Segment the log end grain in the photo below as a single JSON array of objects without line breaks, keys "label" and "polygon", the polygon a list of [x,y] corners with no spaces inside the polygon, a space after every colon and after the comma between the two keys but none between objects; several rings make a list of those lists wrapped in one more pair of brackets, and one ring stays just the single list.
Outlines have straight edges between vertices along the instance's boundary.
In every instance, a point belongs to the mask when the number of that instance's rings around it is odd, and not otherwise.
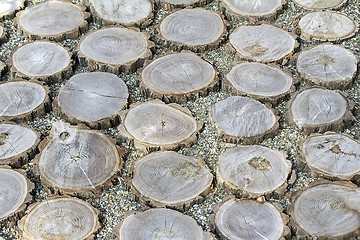
[{"label": "log end grain", "polygon": [[6,0],[0,0],[0,20],[12,19],[15,15],[16,11],[20,10],[20,9],[24,8],[25,0],[10,0],[12,1]]}]

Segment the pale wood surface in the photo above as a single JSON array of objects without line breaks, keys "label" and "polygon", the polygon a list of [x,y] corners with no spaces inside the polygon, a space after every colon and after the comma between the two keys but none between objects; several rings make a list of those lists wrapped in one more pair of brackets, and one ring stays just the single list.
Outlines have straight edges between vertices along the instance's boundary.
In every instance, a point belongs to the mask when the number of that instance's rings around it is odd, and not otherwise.
[{"label": "pale wood surface", "polygon": [[16,11],[24,7],[24,4],[25,0],[0,0],[0,20],[12,18],[15,14]]},{"label": "pale wood surface", "polygon": [[316,10],[327,9],[336,9],[340,7],[348,1],[346,0],[293,0],[293,2],[297,5],[306,9]]}]

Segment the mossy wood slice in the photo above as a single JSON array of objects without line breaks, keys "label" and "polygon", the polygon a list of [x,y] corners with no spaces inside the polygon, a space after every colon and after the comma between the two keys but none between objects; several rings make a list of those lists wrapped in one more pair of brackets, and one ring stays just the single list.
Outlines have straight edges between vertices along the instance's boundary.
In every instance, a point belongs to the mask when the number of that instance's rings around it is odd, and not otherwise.
[{"label": "mossy wood slice", "polygon": [[121,150],[105,135],[99,132],[93,131],[79,127],[72,127],[62,122],[56,122],[53,126],[50,136],[40,144],[40,153],[34,161],[36,165],[35,171],[39,174],[43,185],[47,186],[51,190],[56,190],[74,195],[77,194],[89,195],[98,193],[101,187],[109,183],[114,174],[118,171],[122,163],[121,154]]},{"label": "mossy wood slice", "polygon": [[176,8],[182,8],[192,6],[192,7],[196,7],[203,6],[213,1],[211,0],[157,0],[155,1],[159,2],[164,6],[165,10],[170,10]]},{"label": "mossy wood slice", "polygon": [[299,238],[309,237],[323,239],[356,239],[351,237],[359,236],[360,222],[360,190],[356,185],[346,182],[338,182],[334,183],[330,182],[319,181],[312,184],[309,188],[302,192],[299,192],[293,195],[292,203],[289,208],[289,211],[292,217],[290,223],[294,231]]},{"label": "mossy wood slice", "polygon": [[347,1],[348,0],[325,0],[327,1],[321,0],[293,0],[293,1],[296,5],[306,9],[314,10],[331,9],[337,9],[344,5]]},{"label": "mossy wood slice", "polygon": [[308,165],[313,172],[322,176],[323,176],[345,180],[351,180],[356,175],[360,174],[360,143],[345,135],[332,133],[327,133],[323,135],[316,134],[312,135],[303,141],[300,146],[301,148],[301,154],[303,159]]},{"label": "mossy wood slice", "polygon": [[137,30],[120,27],[107,27],[96,31],[88,33],[81,41],[78,49],[79,61],[84,66],[89,66],[90,70],[95,70],[111,72],[117,74],[121,72],[129,73],[135,71],[138,67],[142,67],[145,61],[152,56],[150,49],[154,47],[154,43],[148,40],[150,35],[148,33],[144,33]]},{"label": "mossy wood slice", "polygon": [[211,118],[225,141],[236,143],[242,141],[242,143],[257,143],[261,141],[266,137],[274,136],[277,131],[279,126],[278,122],[278,118],[271,109],[267,108],[266,106],[255,100],[247,97],[236,96],[232,96],[213,104],[211,111]]},{"label": "mossy wood slice", "polygon": [[258,240],[262,240],[266,239],[271,240],[277,240],[282,238],[286,234],[288,230],[285,225],[287,216],[281,213],[276,207],[269,203],[246,199],[241,199],[230,198],[222,204],[215,213],[215,224],[217,233],[220,235],[220,239]]},{"label": "mossy wood slice", "polygon": [[269,65],[253,62],[244,62],[235,65],[225,77],[222,85],[236,95],[245,95],[253,98],[257,100],[268,101],[272,103],[277,103],[282,98],[295,90],[293,84],[293,79],[290,73],[288,73],[275,66],[267,66]]},{"label": "mossy wood slice", "polygon": [[221,15],[215,12],[199,8],[187,9],[179,10],[168,15],[164,18],[158,27],[159,33],[157,37],[158,43],[169,47],[175,50],[187,49],[195,51],[201,51],[215,48],[219,46],[226,32],[225,24]]},{"label": "mossy wood slice", "polygon": [[12,166],[20,167],[24,164],[29,160],[35,156],[36,149],[40,141],[40,136],[30,128],[13,123],[9,122],[4,123],[0,123],[0,164],[8,164]]},{"label": "mossy wood slice", "polygon": [[194,158],[179,154],[180,153],[169,151],[163,152],[156,152],[148,155],[139,160],[135,164],[132,182],[132,190],[145,202],[149,201],[151,205],[158,207],[170,206],[182,210],[187,209],[191,204],[193,202],[201,199],[200,195],[204,195],[210,191],[213,178],[213,176],[205,163]]},{"label": "mossy wood slice", "polygon": [[307,40],[328,41],[336,41],[346,39],[352,37],[355,33],[357,29],[357,23],[349,17],[343,13],[330,11],[322,11],[320,12],[312,12],[307,14],[302,17],[298,23],[298,27],[301,32],[301,36]]},{"label": "mossy wood slice", "polygon": [[144,27],[148,25],[152,22],[153,14],[153,0],[113,0],[109,2],[108,0],[86,0],[90,6],[91,11],[96,23],[104,25],[115,24],[120,24],[126,26],[133,26]]},{"label": "mossy wood slice", "polygon": [[297,127],[306,132],[324,132],[328,130],[340,130],[351,124],[354,118],[351,112],[353,103],[347,100],[346,97],[337,91],[329,90],[321,88],[317,88],[309,88],[295,94],[288,104],[287,109],[288,107],[287,117],[289,121],[294,123]]},{"label": "mossy wood slice", "polygon": [[69,38],[76,38],[89,27],[86,19],[90,17],[90,13],[85,13],[85,6],[71,3],[67,1],[49,1],[36,5],[18,13],[15,22],[20,30],[31,39],[39,39],[46,38],[53,39],[58,41]]},{"label": "mossy wood slice", "polygon": [[93,239],[96,232],[100,227],[100,224],[98,218],[98,210],[94,209],[90,204],[80,199],[67,197],[54,197],[31,205],[26,214],[17,224],[22,232],[22,237],[25,239],[40,239],[44,240],[61,239],[83,240],[84,239]]},{"label": "mossy wood slice", "polygon": [[340,46],[329,44],[322,44],[303,51],[300,53],[297,59],[297,70],[301,78],[314,84],[321,85],[333,89],[344,89],[350,86],[357,72],[357,68],[358,60],[356,56],[348,50]]},{"label": "mossy wood slice", "polygon": [[184,108],[177,104],[166,104],[159,100],[154,100],[143,103],[135,104],[131,106],[130,110],[126,111],[122,113],[122,123],[118,129],[123,136],[129,139],[133,139],[136,147],[143,150],[149,150],[156,149],[169,150],[178,148],[181,145],[188,145],[195,142],[197,139],[197,132],[202,128],[202,123],[196,121],[187,108]]},{"label": "mossy wood slice", "polygon": [[53,81],[58,82],[65,78],[69,77],[72,72],[72,68],[71,53],[59,44],[53,42],[41,41],[35,42],[28,42],[15,50],[9,61],[11,65],[12,78],[18,77],[28,79],[34,79],[43,80],[49,82]]},{"label": "mossy wood slice", "polygon": [[292,55],[295,47],[297,47],[297,43],[294,37],[288,32],[280,28],[267,24],[262,24],[257,26],[243,25],[237,28],[234,32],[229,35],[230,43],[240,55],[243,58],[265,63],[279,61]]},{"label": "mossy wood slice", "polygon": [[240,192],[251,197],[255,197],[274,192],[281,194],[286,190],[288,176],[291,170],[291,164],[287,159],[286,153],[256,145],[252,145],[250,146],[240,146],[229,149],[220,155],[217,170],[217,178],[218,182],[222,183],[227,187],[239,193]]},{"label": "mossy wood slice", "polygon": [[71,123],[84,123],[93,128],[108,128],[119,122],[117,113],[118,114],[127,103],[128,93],[127,87],[122,79],[111,73],[97,72],[93,72],[91,73],[83,73],[75,75],[63,86],[59,90],[57,97],[53,103],[53,109],[58,113],[63,113]]},{"label": "mossy wood slice", "polygon": [[10,19],[14,17],[16,11],[22,9],[24,6],[25,0],[0,0],[0,20]]},{"label": "mossy wood slice", "polygon": [[4,29],[4,27],[0,22],[0,44],[8,40],[7,31],[5,27]]},{"label": "mossy wood slice", "polygon": [[218,88],[218,79],[215,70],[210,63],[205,61],[193,53],[187,52],[185,53],[169,54],[151,61],[143,70],[141,74],[141,87],[146,96],[155,97],[162,99],[166,102],[185,102],[191,99],[196,99],[197,97],[206,95],[211,90]]},{"label": "mossy wood slice", "polygon": [[179,239],[213,240],[214,239],[210,233],[203,231],[201,227],[197,224],[195,220],[188,216],[171,209],[161,208],[156,208],[154,209],[149,209],[141,213],[133,213],[129,215],[119,224],[115,227],[114,232],[118,237],[118,239],[125,240],[131,240],[135,239],[137,240],[160,239],[164,240]]},{"label": "mossy wood slice", "polygon": [[45,114],[47,105],[49,104],[50,100],[48,96],[48,89],[43,85],[38,82],[34,81],[28,81],[19,80],[7,82],[0,84],[0,120],[11,120],[15,119],[27,121],[35,117],[39,117]]}]

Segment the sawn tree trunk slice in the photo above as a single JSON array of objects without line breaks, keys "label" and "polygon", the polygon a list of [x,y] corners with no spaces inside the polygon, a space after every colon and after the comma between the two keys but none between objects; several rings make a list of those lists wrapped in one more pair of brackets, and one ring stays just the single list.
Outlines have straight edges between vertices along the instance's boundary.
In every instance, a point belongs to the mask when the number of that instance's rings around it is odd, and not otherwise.
[{"label": "sawn tree trunk slice", "polygon": [[151,205],[158,207],[170,206],[182,210],[186,209],[195,201],[201,199],[200,195],[204,195],[210,191],[213,178],[213,176],[205,163],[194,158],[179,154],[180,153],[169,151],[163,152],[155,152],[144,157],[135,163],[132,182],[132,190],[145,202],[149,201]]},{"label": "sawn tree trunk slice", "polygon": [[211,90],[218,88],[218,79],[215,70],[210,63],[203,60],[195,54],[189,52],[169,54],[154,60],[147,64],[141,73],[141,85],[144,96],[155,97],[162,99],[166,102],[185,102],[191,99],[195,99],[200,96],[206,95]]},{"label": "sawn tree trunk slice", "polygon": [[24,6],[25,0],[0,0],[0,20],[10,19],[14,17],[16,11],[23,8]]},{"label": "sawn tree trunk slice", "polygon": [[127,103],[128,94],[128,90],[123,80],[118,77],[114,74],[101,72],[94,72],[90,73],[83,73],[75,75],[69,79],[69,80],[65,85],[61,87],[56,98],[53,103],[53,109],[59,114],[63,113],[71,123],[84,123],[93,128],[108,128],[119,122],[117,113],[118,114]]},{"label": "sawn tree trunk slice", "polygon": [[184,108],[177,104],[166,104],[158,100],[154,100],[146,102],[131,105],[130,110],[126,111],[121,114],[122,122],[118,129],[122,135],[128,139],[133,139],[136,147],[143,150],[149,150],[156,149],[169,150],[178,148],[181,145],[188,145],[195,142],[197,139],[197,134],[202,126],[202,122],[198,122],[192,117],[191,113],[188,109]]},{"label": "sawn tree trunk slice", "polygon": [[150,49],[154,47],[154,43],[148,40],[150,35],[148,33],[144,33],[137,30],[120,27],[108,27],[92,32],[91,32],[83,37],[80,43],[78,51],[79,59],[80,63],[84,66],[88,65],[91,71],[97,71],[95,70],[111,72],[117,74],[121,72],[129,73],[135,71],[138,67],[142,67],[145,61],[152,56]]},{"label": "sawn tree trunk slice", "polygon": [[27,210],[27,214],[17,223],[22,233],[22,237],[25,239],[41,239],[45,240],[58,239],[70,239],[74,240],[93,239],[96,232],[100,227],[98,216],[99,211],[95,209],[88,203],[80,199],[67,197],[54,197],[34,204]]},{"label": "sawn tree trunk slice", "polygon": [[344,5],[347,1],[348,0],[325,0],[327,1],[321,0],[293,0],[293,1],[296,5],[306,9],[314,10],[331,9],[337,9]]},{"label": "sawn tree trunk slice", "polygon": [[266,106],[255,100],[247,97],[233,96],[218,102],[213,105],[211,111],[211,118],[225,141],[236,143],[241,142],[246,144],[251,143],[257,143],[261,141],[266,137],[274,135],[277,131],[279,126],[278,122],[278,118],[271,109],[267,108]]},{"label": "sawn tree trunk slice", "polygon": [[213,1],[211,0],[155,0],[155,1],[159,2],[164,6],[165,10],[168,10],[176,8],[182,8],[192,6],[192,7],[197,6],[195,7],[203,6]]}]

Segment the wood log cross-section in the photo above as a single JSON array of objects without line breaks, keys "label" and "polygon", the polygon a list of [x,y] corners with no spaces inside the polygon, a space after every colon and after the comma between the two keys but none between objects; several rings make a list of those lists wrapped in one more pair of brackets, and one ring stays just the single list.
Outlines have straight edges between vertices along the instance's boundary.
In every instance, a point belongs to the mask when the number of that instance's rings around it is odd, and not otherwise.
[{"label": "wood log cross-section", "polygon": [[24,6],[25,0],[0,0],[0,20],[9,19],[13,18],[15,14],[16,11],[23,8]]},{"label": "wood log cross-section", "polygon": [[299,6],[303,8],[313,10],[332,9],[337,9],[344,5],[347,1],[348,0],[325,0],[327,1],[321,0],[293,0],[294,3]]},{"label": "wood log cross-section", "polygon": [[0,44],[1,44],[9,39],[8,38],[7,30],[0,22]]}]

